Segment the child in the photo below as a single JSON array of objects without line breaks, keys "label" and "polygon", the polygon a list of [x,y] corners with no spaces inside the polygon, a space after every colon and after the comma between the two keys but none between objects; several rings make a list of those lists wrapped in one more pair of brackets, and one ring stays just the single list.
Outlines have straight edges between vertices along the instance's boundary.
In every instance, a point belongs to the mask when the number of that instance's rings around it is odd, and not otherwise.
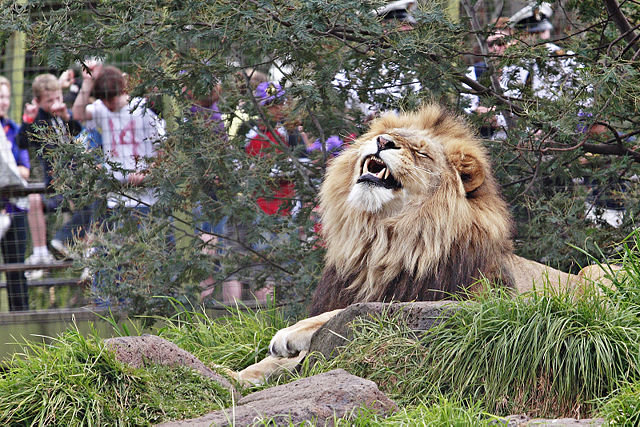
[{"label": "child", "polygon": [[[149,214],[156,199],[155,190],[146,185],[146,175],[157,152],[156,145],[165,134],[165,123],[149,108],[145,108],[147,101],[142,98],[131,98],[126,90],[126,78],[123,72],[116,67],[94,63],[83,74],[83,83],[71,109],[78,120],[84,121],[87,128],[97,130],[102,138],[102,149],[105,160],[104,166],[106,170],[111,172],[114,178],[127,185],[126,193],[121,195],[109,194],[106,206],[114,211],[127,212],[134,216],[144,216]],[[110,306],[114,301],[103,292],[105,280],[98,271],[93,282],[96,303],[101,306]],[[113,163],[119,164],[118,170],[110,170]],[[92,92],[97,100],[89,104]]]},{"label": "child", "polygon": [[[53,74],[40,74],[33,80],[32,89],[34,98],[32,102],[38,107],[37,113],[32,123],[24,123],[18,135],[18,145],[22,150],[32,146],[39,150],[43,148],[45,155],[55,144],[48,137],[53,133],[65,136],[70,140],[80,132],[82,128],[80,123],[73,119],[63,101],[62,89],[58,79]],[[33,254],[24,262],[31,265],[52,263],[55,259],[47,249],[46,240],[46,227],[44,211],[54,211],[62,202],[61,196],[43,196],[39,194],[30,194],[28,219],[33,245]],[[44,182],[46,187],[50,186],[52,179],[52,165],[47,156],[38,155],[44,170]],[[28,279],[34,280],[42,276],[42,270],[33,270],[26,273]]]},{"label": "child", "polygon": [[[72,109],[75,118],[86,122],[87,128],[97,129],[102,136],[102,148],[106,160],[119,163],[127,172],[113,172],[117,179],[134,187],[142,187],[146,175],[145,170],[150,166],[145,159],[156,156],[156,143],[165,135],[165,123],[151,109],[145,108],[146,100],[139,98],[131,99],[126,91],[126,80],[122,71],[115,67],[96,64],[90,72],[84,72],[82,85]],[[117,206],[137,209],[146,214],[156,199],[152,188],[139,188],[132,197],[110,197],[107,207],[112,208]],[[92,90],[97,100],[89,105],[89,97]]]}]

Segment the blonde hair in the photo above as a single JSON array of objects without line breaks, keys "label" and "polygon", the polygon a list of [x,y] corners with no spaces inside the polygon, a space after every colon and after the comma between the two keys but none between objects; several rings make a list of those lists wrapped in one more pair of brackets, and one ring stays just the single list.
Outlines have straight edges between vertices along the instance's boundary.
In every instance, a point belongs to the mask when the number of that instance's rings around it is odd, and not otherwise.
[{"label": "blonde hair", "polygon": [[39,100],[43,96],[45,92],[50,92],[60,90],[61,88],[58,78],[51,74],[43,74],[36,76],[32,84],[32,91],[35,98]]},{"label": "blonde hair", "polygon": [[0,75],[0,87],[3,86],[7,86],[8,89],[11,90],[11,84],[8,78],[5,77]]}]

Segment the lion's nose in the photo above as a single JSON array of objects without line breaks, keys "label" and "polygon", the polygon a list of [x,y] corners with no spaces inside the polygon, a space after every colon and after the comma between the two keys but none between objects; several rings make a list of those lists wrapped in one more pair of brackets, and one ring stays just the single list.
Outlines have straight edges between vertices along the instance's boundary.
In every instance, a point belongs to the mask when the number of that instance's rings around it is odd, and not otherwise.
[{"label": "lion's nose", "polygon": [[377,145],[379,150],[391,149],[395,149],[398,148],[393,141],[382,136],[378,136],[377,139]]}]

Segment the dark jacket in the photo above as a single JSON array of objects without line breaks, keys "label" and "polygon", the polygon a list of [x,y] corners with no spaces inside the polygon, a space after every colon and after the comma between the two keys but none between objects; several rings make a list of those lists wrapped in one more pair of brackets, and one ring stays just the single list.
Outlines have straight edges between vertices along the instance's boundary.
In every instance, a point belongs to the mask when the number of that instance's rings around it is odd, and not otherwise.
[{"label": "dark jacket", "polygon": [[[44,178],[46,186],[50,185],[52,168],[50,161],[46,155],[46,151],[53,148],[55,144],[46,138],[52,132],[60,132],[71,137],[78,135],[82,129],[82,125],[76,120],[72,118],[67,122],[41,109],[39,109],[33,123],[23,123],[17,138],[18,146],[22,149],[32,147],[39,151],[38,157],[41,161],[44,169]],[[40,154],[41,147],[46,156]]]}]

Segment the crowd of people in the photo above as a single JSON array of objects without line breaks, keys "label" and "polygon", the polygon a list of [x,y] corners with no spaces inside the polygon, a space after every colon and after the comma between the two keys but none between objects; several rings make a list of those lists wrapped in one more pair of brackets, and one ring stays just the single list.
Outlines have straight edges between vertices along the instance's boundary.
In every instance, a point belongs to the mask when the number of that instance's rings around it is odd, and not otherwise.
[{"label": "crowd of people", "polygon": [[[124,209],[134,215],[147,215],[157,198],[153,188],[145,185],[148,170],[159,155],[158,144],[165,135],[165,121],[153,111],[146,99],[131,97],[127,90],[127,76],[118,68],[95,61],[87,61],[80,76],[67,69],[59,78],[49,73],[34,77],[32,88],[33,100],[25,105],[22,126],[7,118],[11,87],[8,79],[0,78],[0,118],[4,131],[0,136],[0,142],[11,150],[14,168],[22,179],[29,179],[32,165],[29,158],[29,149],[37,153],[47,188],[55,178],[48,153],[55,145],[49,138],[54,132],[59,140],[71,141],[81,136],[88,145],[101,147],[104,158],[103,166],[113,177],[126,185],[125,194],[107,196],[104,201],[109,209]],[[288,99],[287,89],[257,70],[252,70],[246,77],[252,89],[254,98],[264,113],[264,117],[249,119],[244,111],[236,111],[230,120],[224,120],[218,108],[219,88],[214,88],[205,97],[193,97],[187,116],[201,116],[212,122],[216,132],[228,138],[236,137],[244,124],[251,123],[244,139],[246,155],[260,160],[274,148],[297,149],[302,159],[315,150],[335,156],[354,135],[344,138],[332,135],[324,141],[310,138],[302,127],[286,128],[284,106]],[[74,239],[83,239],[95,220],[96,204],[73,210],[68,221],[54,233],[46,233],[46,214],[58,210],[63,201],[59,195],[32,194],[26,199],[3,198],[2,212],[11,219],[0,241],[4,263],[24,263],[30,266],[46,265],[58,258],[68,257]],[[537,97],[553,100],[579,66],[556,45],[545,41],[550,37],[552,9],[545,3],[529,5],[509,18],[500,18],[494,24],[493,31],[486,40],[491,58],[496,59],[518,36],[532,43],[544,42],[555,73],[542,72],[536,63],[507,65],[496,71],[501,90],[507,97],[518,98],[523,87],[529,86]],[[255,198],[258,207],[265,215],[290,216],[296,212],[294,184],[290,178],[275,171],[274,185],[267,194],[257,194]],[[338,73],[333,82],[335,88],[348,92],[348,108],[359,109],[366,117],[373,117],[390,106],[376,101],[381,93],[373,91],[367,99],[359,99],[364,92],[355,89],[364,83],[357,69]],[[243,249],[215,237],[243,234],[242,226],[226,216],[217,224],[200,223],[198,227],[204,248],[213,251]],[[6,272],[10,311],[29,309],[27,280],[37,280],[45,273],[41,268]],[[491,116],[482,132],[484,137],[497,138],[508,126],[508,118],[493,106],[483,106],[481,100],[469,90],[463,97],[468,105],[466,113]],[[376,11],[384,20],[401,21],[403,31],[410,31],[415,21],[411,14],[416,6],[416,0],[400,0]],[[381,73],[392,75],[398,82],[382,89],[389,99],[400,98],[408,92],[421,92],[420,76],[400,74],[389,68]],[[234,276],[222,284],[222,300],[228,302],[242,297],[243,284]],[[470,66],[467,76],[478,81],[493,64],[483,61]],[[213,279],[201,282],[203,298],[211,295]],[[256,297],[263,301],[272,289],[268,285],[257,292]],[[26,258],[28,229],[31,239],[31,254]],[[243,240],[230,237],[229,242]]]},{"label": "crowd of people", "polygon": [[[20,127],[7,117],[10,95],[10,82],[4,78],[0,79],[0,113],[6,141],[10,144],[16,169],[24,179],[29,178],[31,167],[29,148],[35,153],[42,168],[44,184],[48,189],[55,178],[50,153],[60,141],[71,142],[85,130],[84,140],[101,146],[104,158],[103,167],[108,170],[113,163],[121,166],[111,172],[114,177],[127,185],[128,193],[120,196],[108,196],[106,202],[109,208],[129,209],[144,214],[155,201],[154,191],[144,185],[147,161],[156,155],[156,144],[165,133],[165,123],[150,109],[144,108],[145,99],[130,97],[126,90],[126,75],[117,68],[92,61],[82,74],[82,84],[73,97],[65,103],[63,95],[63,86],[70,73],[66,72],[59,77],[47,73],[35,76],[32,86],[33,99],[24,107],[23,122]],[[32,193],[25,199],[7,198],[3,200],[3,211],[10,217],[10,226],[3,234],[1,241],[4,263],[23,263],[29,266],[45,266],[60,258],[67,258],[71,252],[69,248],[74,239],[83,239],[94,219],[93,205],[73,210],[70,219],[55,232],[53,239],[47,241],[46,214],[60,208],[63,201],[60,195]],[[27,280],[36,280],[43,276],[43,269],[34,268],[30,270],[6,272],[6,279],[10,311],[29,310]],[[32,254],[25,259],[28,239],[27,228],[30,234]]]}]

